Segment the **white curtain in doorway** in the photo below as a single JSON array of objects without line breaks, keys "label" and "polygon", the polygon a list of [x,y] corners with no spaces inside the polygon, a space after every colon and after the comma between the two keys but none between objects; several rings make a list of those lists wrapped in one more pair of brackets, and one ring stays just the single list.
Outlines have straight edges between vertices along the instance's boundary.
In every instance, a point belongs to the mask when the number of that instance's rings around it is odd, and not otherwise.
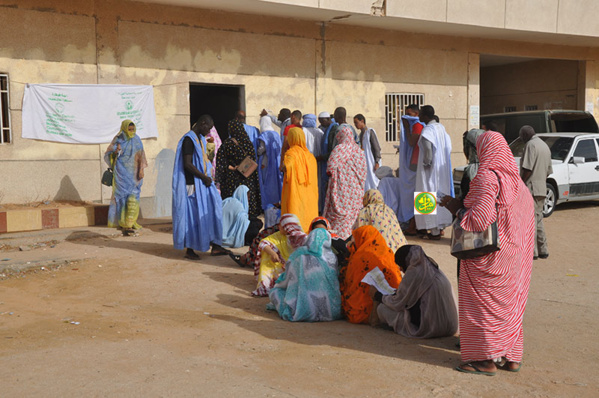
[{"label": "white curtain in doorway", "polygon": [[136,124],[138,137],[143,138],[158,137],[154,102],[153,87],[142,85],[87,85],[65,84],[27,84],[24,93],[22,113],[22,138],[66,143],[85,144],[93,144],[110,143],[119,130],[123,120],[130,119]]}]

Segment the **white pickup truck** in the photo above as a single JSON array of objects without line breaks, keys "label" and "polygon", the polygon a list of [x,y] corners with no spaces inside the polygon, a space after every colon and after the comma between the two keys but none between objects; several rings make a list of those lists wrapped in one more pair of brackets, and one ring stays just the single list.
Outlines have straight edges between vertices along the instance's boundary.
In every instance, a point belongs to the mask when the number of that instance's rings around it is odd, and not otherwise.
[{"label": "white pickup truck", "polygon": [[[593,133],[573,133],[556,132],[536,134],[549,146],[551,151],[553,172],[547,179],[547,194],[543,211],[544,217],[548,217],[553,213],[555,206],[563,202],[599,199],[599,134]],[[510,143],[510,147],[518,165],[524,149],[524,142],[519,138]],[[465,165],[454,169],[453,177],[456,196],[460,196],[460,185]]]}]

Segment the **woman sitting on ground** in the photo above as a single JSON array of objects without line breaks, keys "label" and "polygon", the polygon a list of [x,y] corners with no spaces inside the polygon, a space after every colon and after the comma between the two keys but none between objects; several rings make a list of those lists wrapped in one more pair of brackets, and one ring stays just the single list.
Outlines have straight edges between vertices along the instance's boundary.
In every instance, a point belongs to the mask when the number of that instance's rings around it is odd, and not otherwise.
[{"label": "woman sitting on ground", "polygon": [[363,201],[364,207],[360,212],[357,219],[355,227],[360,227],[366,225],[372,225],[381,233],[392,252],[396,252],[401,247],[407,243],[397,219],[395,212],[385,204],[382,193],[375,189],[369,189],[364,195]]},{"label": "woman sitting on ground", "polygon": [[285,270],[271,290],[269,295],[271,302],[266,308],[276,310],[282,319],[290,321],[305,321],[309,322],[322,321],[332,321],[342,318],[341,305],[341,297],[338,278],[337,260],[331,249],[331,235],[323,228],[316,228],[309,234],[305,245],[297,249],[290,257]]},{"label": "woman sitting on ground", "polygon": [[377,229],[370,225],[365,225],[353,231],[353,238],[349,245],[350,254],[348,266],[341,273],[341,287],[343,311],[348,320],[353,323],[367,323],[372,312],[373,301],[369,294],[369,285],[361,282],[365,275],[377,266],[380,270],[391,287],[397,289],[402,279],[400,271],[394,260],[394,253],[390,250],[382,236]]},{"label": "woman sitting on ground", "polygon": [[263,239],[259,244],[255,262],[258,264],[254,269],[254,273],[257,280],[257,288],[252,292],[252,296],[263,297],[268,296],[270,289],[274,286],[277,279],[285,269],[285,265],[292,252],[299,247],[304,245],[306,240],[307,236],[303,231],[298,218],[292,214],[286,214],[281,217],[279,225],[279,231]]},{"label": "woman sitting on ground", "polygon": [[332,249],[337,258],[337,264],[339,269],[347,265],[347,260],[349,256],[349,251],[347,248],[347,242],[339,237],[338,235],[330,231],[331,226],[329,221],[324,217],[319,216],[315,218],[312,222],[310,226],[309,232],[311,232],[317,228],[321,228],[325,229],[330,233],[332,242],[331,243]]},{"label": "woman sitting on ground", "polygon": [[234,192],[232,197],[224,199],[222,205],[223,247],[237,248],[250,244],[258,234],[263,225],[262,221],[257,218],[250,218],[248,214],[249,208],[249,188],[244,185],[240,185]]},{"label": "woman sitting on ground", "polygon": [[452,336],[458,331],[458,315],[451,285],[444,273],[440,270],[436,262],[427,256],[420,245],[405,245],[395,252],[395,261],[404,274],[402,280],[395,294],[384,296],[373,287],[369,288],[375,302],[376,312],[380,321],[392,327],[395,332],[405,337],[420,338],[428,338]]}]

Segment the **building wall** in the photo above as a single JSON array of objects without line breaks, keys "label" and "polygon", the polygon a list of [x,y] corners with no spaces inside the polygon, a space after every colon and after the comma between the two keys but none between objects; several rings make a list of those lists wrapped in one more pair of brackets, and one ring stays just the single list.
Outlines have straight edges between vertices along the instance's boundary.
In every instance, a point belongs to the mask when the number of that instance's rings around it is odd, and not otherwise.
[{"label": "building wall", "polygon": [[[101,186],[100,177],[105,167],[101,156],[108,145],[71,145],[21,139],[21,110],[24,85],[28,83],[50,83],[149,84],[154,86],[159,138],[143,140],[149,164],[142,190],[142,213],[144,217],[170,215],[170,183],[174,153],[178,140],[189,128],[189,82],[245,85],[248,124],[258,125],[260,111],[264,108],[277,112],[282,106],[312,114],[345,105],[349,116],[362,112],[383,142],[385,135],[384,103],[387,92],[424,93],[426,102],[433,105],[454,142],[452,158],[454,165],[462,164],[461,133],[470,126],[469,113],[477,106],[480,87],[478,61],[480,52],[503,55],[582,60],[585,66],[582,103],[594,103],[597,111],[597,91],[599,75],[596,65],[599,56],[596,49],[516,42],[464,38],[456,36],[436,36],[336,24],[323,25],[315,22],[114,0],[60,1],[24,0],[16,6],[9,0],[0,0],[0,71],[10,74],[11,106],[13,144],[0,146],[3,180],[0,197],[3,203],[66,199],[108,202],[111,189]],[[383,143],[383,162],[395,168],[398,161],[391,143]]]},{"label": "building wall", "polygon": [[497,113],[504,112],[505,106],[515,106],[517,111],[524,111],[526,106],[535,105],[540,109],[577,109],[578,105],[579,63],[575,61],[557,60],[538,60],[528,62],[481,68],[480,76],[482,89],[481,94],[481,114]]}]

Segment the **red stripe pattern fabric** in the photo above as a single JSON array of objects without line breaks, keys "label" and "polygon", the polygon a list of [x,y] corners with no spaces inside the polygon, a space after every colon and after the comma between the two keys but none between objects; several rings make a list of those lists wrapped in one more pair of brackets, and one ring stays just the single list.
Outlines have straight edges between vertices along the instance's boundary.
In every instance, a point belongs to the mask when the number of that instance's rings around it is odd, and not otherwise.
[{"label": "red stripe pattern fabric", "polygon": [[521,362],[523,353],[523,335],[522,322],[529,290],[532,267],[535,231],[534,208],[532,197],[521,179],[513,156],[503,136],[496,132],[488,132],[481,135],[477,141],[477,150],[480,160],[479,171],[471,183],[469,192],[464,201],[466,209],[461,225],[466,230],[481,231],[487,228],[492,222],[497,221],[501,250],[471,260],[462,260],[459,281],[459,317],[461,352],[462,361],[466,362],[487,360],[503,357],[515,362]]}]

